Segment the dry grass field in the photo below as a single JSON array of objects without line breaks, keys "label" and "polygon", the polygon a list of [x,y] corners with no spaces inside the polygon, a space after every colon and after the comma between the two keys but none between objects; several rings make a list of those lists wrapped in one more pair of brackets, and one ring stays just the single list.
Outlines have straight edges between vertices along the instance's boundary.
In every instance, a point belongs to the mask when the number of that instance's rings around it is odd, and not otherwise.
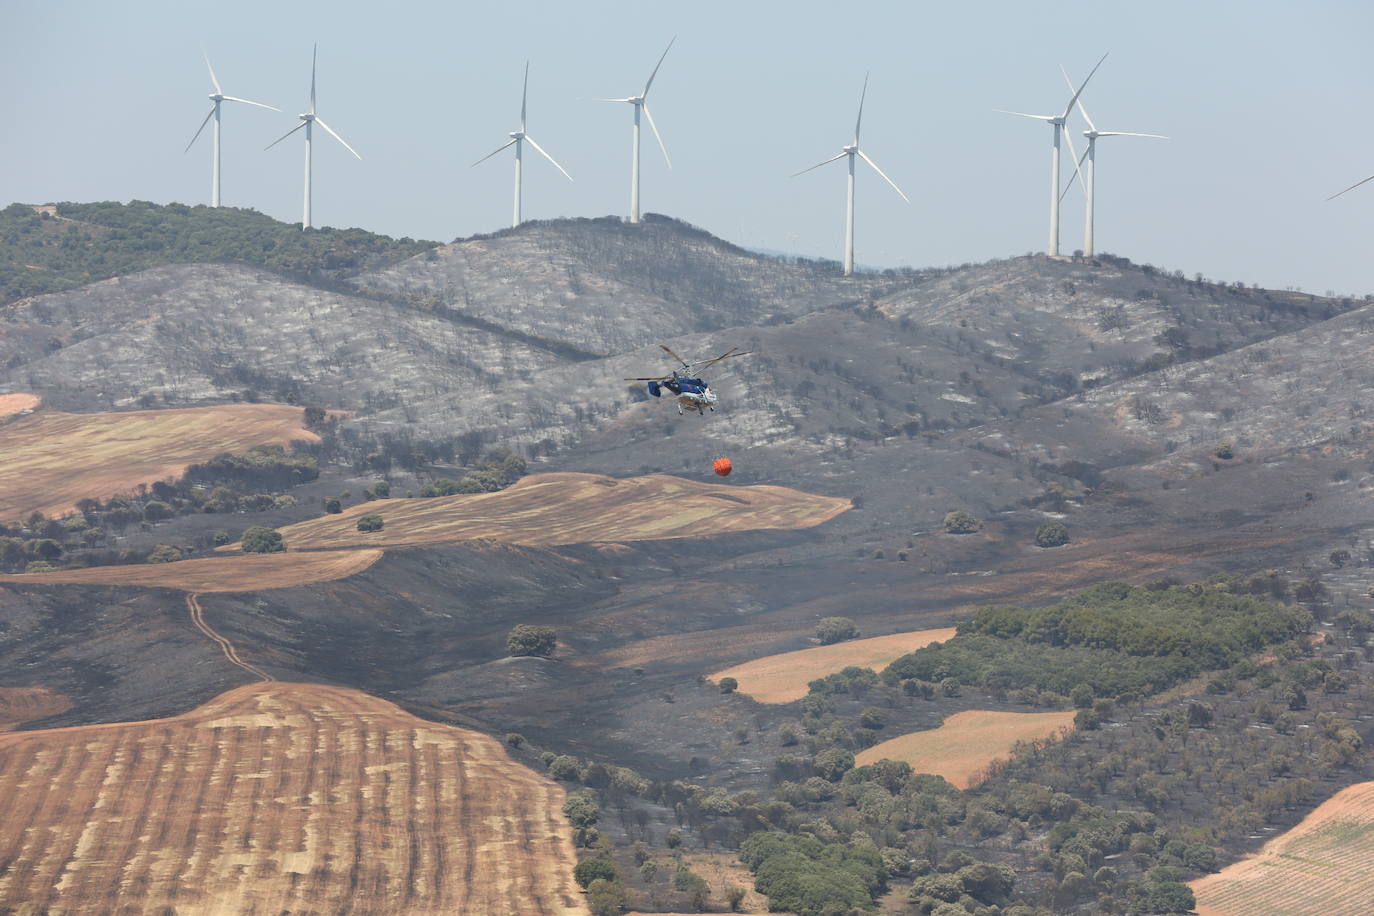
[{"label": "dry grass field", "polygon": [[68,697],[44,687],[0,687],[0,732],[6,731],[24,723],[64,712],[71,708],[73,704]]},{"label": "dry grass field", "polygon": [[1196,912],[1202,916],[1330,916],[1374,912],[1374,804],[1374,781],[1347,787],[1312,812],[1295,827],[1266,843],[1259,853],[1189,884],[1197,898]]},{"label": "dry grass field", "polygon": [[[617,479],[594,474],[559,472],[527,476],[500,492],[421,499],[395,499],[362,503],[342,512],[284,527],[281,532],[289,550],[353,547],[401,547],[486,538],[525,546],[549,546],[587,542],[649,540],[766,529],[796,529],[817,526],[852,507],[848,500],[818,496],[783,487],[710,484],[662,475]],[[386,526],[379,532],[361,532],[355,528],[359,515],[378,513]]]},{"label": "dry grass field", "polygon": [[0,394],[0,420],[25,410],[29,410],[37,407],[41,401],[38,396],[26,393],[13,393],[11,394]]},{"label": "dry grass field", "polygon": [[63,584],[132,586],[154,588],[170,588],[201,593],[255,591],[304,585],[345,578],[365,570],[382,556],[382,550],[365,549],[311,553],[241,555],[185,560],[174,563],[110,566],[0,576],[0,583],[34,585]]},{"label": "dry grass field", "polygon": [[899,657],[935,642],[947,640],[955,635],[954,627],[909,632],[849,641],[763,657],[719,671],[708,676],[717,683],[723,677],[734,677],[739,683],[738,691],[764,703],[789,703],[806,696],[809,682],[852,665],[881,671]]},{"label": "dry grass field", "polygon": [[310,684],[270,683],[237,688],[188,713],[168,719],[0,735],[0,912],[234,914],[321,913],[585,914],[588,910],[572,878],[575,855],[558,785],[509,759],[499,743],[484,735],[419,719],[390,704],[354,690]]},{"label": "dry grass field", "polygon": [[1009,755],[1016,743],[1053,737],[1072,726],[1075,712],[1071,710],[1040,713],[1024,713],[969,710],[950,716],[939,728],[905,734],[871,747],[856,756],[857,765],[866,765],[885,758],[909,762],[914,771],[939,775],[958,788],[965,789],[977,783],[980,775],[990,763]]},{"label": "dry grass field", "polygon": [[238,404],[212,407],[87,414],[72,414],[44,409],[0,427],[0,520],[13,521],[36,510],[52,516],[71,511],[80,498],[103,498],[133,490],[139,484],[180,477],[190,465],[224,453],[267,444],[287,445],[294,440],[318,441],[318,437],[302,427],[303,412],[300,408],[273,404]]}]

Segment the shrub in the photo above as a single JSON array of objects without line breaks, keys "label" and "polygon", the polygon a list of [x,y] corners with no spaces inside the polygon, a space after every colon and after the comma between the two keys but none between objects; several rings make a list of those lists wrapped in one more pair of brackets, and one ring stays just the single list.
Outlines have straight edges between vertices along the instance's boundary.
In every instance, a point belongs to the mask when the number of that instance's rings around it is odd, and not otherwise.
[{"label": "shrub", "polygon": [[182,552],[174,546],[159,544],[148,556],[146,562],[151,564],[156,563],[162,563],[175,562],[183,559]]},{"label": "shrub", "polygon": [[231,537],[227,531],[222,530],[216,531],[212,537],[212,541],[215,546],[220,546],[225,545],[231,542]]},{"label": "shrub", "polygon": [[732,677],[725,677],[720,680],[719,685],[721,692],[726,694],[733,693],[738,687],[738,680]]},{"label": "shrub", "polygon": [[268,553],[283,552],[285,548],[282,536],[277,530],[264,526],[251,526],[242,535],[240,543],[243,551],[249,553]]},{"label": "shrub", "polygon": [[971,514],[962,510],[957,510],[949,512],[945,517],[943,523],[945,532],[953,534],[965,534],[977,532],[981,527],[981,521]]},{"label": "shrub", "polygon": [[382,530],[384,525],[383,520],[380,515],[374,513],[370,513],[360,517],[356,524],[357,530],[365,532],[372,532]]},{"label": "shrub", "polygon": [[1034,539],[1035,545],[1044,548],[1049,548],[1061,546],[1068,543],[1070,539],[1067,527],[1058,521],[1048,521],[1041,524],[1036,530]]},{"label": "shrub", "polygon": [[511,656],[551,657],[556,647],[556,632],[552,627],[521,624],[513,628],[507,636],[507,650]]},{"label": "shrub", "polygon": [[338,514],[342,512],[342,505],[340,499],[336,497],[329,497],[324,500],[324,511],[328,514]]},{"label": "shrub", "polygon": [[1219,459],[1228,460],[1234,457],[1234,444],[1230,441],[1222,441],[1217,444],[1214,450],[1214,455]]},{"label": "shrub", "polygon": [[821,620],[816,629],[816,635],[822,645],[828,645],[855,638],[859,636],[860,632],[853,620],[846,617],[828,617]]}]

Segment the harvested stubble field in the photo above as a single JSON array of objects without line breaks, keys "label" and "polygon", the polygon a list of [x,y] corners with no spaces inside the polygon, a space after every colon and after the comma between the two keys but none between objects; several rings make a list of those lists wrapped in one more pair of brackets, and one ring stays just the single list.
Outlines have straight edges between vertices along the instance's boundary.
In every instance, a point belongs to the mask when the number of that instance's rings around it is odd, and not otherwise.
[{"label": "harvested stubble field", "polygon": [[[768,529],[798,529],[816,526],[851,508],[849,500],[818,496],[780,486],[733,486],[709,484],[663,475],[619,479],[588,473],[561,472],[530,475],[499,492],[419,499],[372,500],[349,508],[343,513],[302,522],[281,529],[288,550],[370,546],[397,547],[482,539],[539,547],[588,542],[651,540]],[[358,516],[375,513],[383,517],[384,530],[369,533],[356,530]]]},{"label": "harvested stubble field", "polygon": [[36,408],[42,400],[35,395],[24,393],[13,393],[11,394],[0,394],[0,420],[17,413]]},{"label": "harvested stubble field", "polygon": [[0,583],[32,585],[64,584],[130,586],[153,588],[170,588],[202,593],[256,591],[305,585],[345,578],[364,571],[382,556],[382,550],[366,549],[312,553],[241,555],[184,560],[172,563],[95,567],[22,574],[0,575]]},{"label": "harvested stubble field", "polygon": [[237,688],[186,714],[168,719],[0,735],[0,862],[0,912],[175,912],[179,914],[376,913],[586,914],[585,904],[571,876],[576,856],[561,808],[565,793],[554,783],[511,761],[497,741],[478,733],[423,721],[384,701],[351,689],[279,682]]},{"label": "harvested stubble field", "polygon": [[71,708],[73,704],[69,698],[46,687],[0,687],[0,731],[5,731],[21,724],[64,712]]},{"label": "harvested stubble field", "polygon": [[1266,843],[1260,852],[1190,884],[1197,900],[1196,912],[1202,916],[1323,916],[1368,913],[1374,910],[1374,874],[1369,865],[1374,861],[1374,782],[1367,782],[1347,787],[1317,808],[1295,827]]},{"label": "harvested stubble field", "polygon": [[952,638],[957,631],[953,627],[909,632],[849,641],[763,657],[710,674],[710,680],[717,682],[724,677],[733,677],[739,682],[738,691],[764,703],[789,703],[806,696],[811,681],[839,671],[850,665],[881,671],[897,658],[930,644]]},{"label": "harvested stubble field", "polygon": [[257,445],[287,445],[294,440],[319,441],[317,436],[304,428],[302,408],[270,404],[238,404],[209,407],[91,414],[71,414],[53,410],[41,410],[0,427],[0,520],[13,521],[36,511],[55,516],[71,511],[79,498],[104,498],[133,490],[140,484],[181,477],[188,466],[227,452],[242,451]]},{"label": "harvested stubble field", "polygon": [[1015,744],[1054,737],[1071,728],[1075,714],[1072,710],[1037,713],[1026,713],[968,710],[951,716],[935,729],[909,733],[870,747],[856,756],[856,765],[867,765],[885,758],[909,762],[914,771],[939,775],[958,788],[966,789],[977,783],[989,764],[1009,756]]}]

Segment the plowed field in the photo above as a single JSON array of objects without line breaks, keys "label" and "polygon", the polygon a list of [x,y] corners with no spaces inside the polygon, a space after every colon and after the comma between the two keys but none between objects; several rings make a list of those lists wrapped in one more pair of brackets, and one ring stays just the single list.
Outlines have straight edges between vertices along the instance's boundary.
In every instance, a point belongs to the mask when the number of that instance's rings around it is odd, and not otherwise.
[{"label": "plowed field", "polygon": [[955,635],[954,627],[909,632],[849,641],[763,657],[710,674],[710,679],[717,682],[724,677],[734,677],[739,683],[738,691],[764,703],[786,703],[801,699],[807,694],[809,682],[852,665],[881,671],[899,657],[935,642],[947,640]]},{"label": "plowed field", "polygon": [[98,567],[0,576],[0,583],[35,585],[60,584],[110,585],[171,588],[203,593],[252,591],[291,587],[344,578],[365,570],[381,557],[382,551],[373,549],[311,553],[240,555],[186,560],[173,563]]},{"label": "plowed field", "polygon": [[349,689],[307,684],[271,683],[237,688],[187,714],[163,720],[0,735],[0,912],[236,914],[348,913],[586,914],[584,901],[571,877],[575,858],[558,785],[509,760],[499,743],[479,733],[423,721],[382,700]]},{"label": "plowed field", "polygon": [[[527,546],[549,546],[586,542],[649,540],[766,529],[800,529],[818,525],[852,507],[848,500],[813,495],[785,487],[715,485],[662,475],[617,479],[593,474],[564,472],[532,475],[499,492],[421,499],[395,499],[362,503],[335,514],[281,528],[288,550],[368,546],[397,547],[487,538]],[[358,516],[376,512],[385,521],[383,530],[369,533],[356,530]]]},{"label": "plowed field", "polygon": [[1022,713],[969,710],[952,715],[938,728],[899,736],[864,750],[855,757],[857,765],[867,765],[884,758],[907,761],[918,772],[940,775],[956,787],[964,789],[976,784],[980,775],[991,762],[1008,756],[1016,742],[1049,738],[1072,726],[1075,712]]},{"label": "plowed field", "polygon": [[21,724],[61,713],[71,708],[73,704],[68,697],[44,687],[0,687],[0,731],[5,731]]},{"label": "plowed field", "polygon": [[89,414],[71,414],[44,409],[0,427],[0,521],[12,521],[37,510],[53,516],[72,510],[77,499],[105,497],[134,490],[139,484],[180,477],[190,465],[226,452],[241,451],[256,445],[287,444],[294,440],[318,441],[318,437],[304,428],[302,408],[268,404],[240,404],[213,407]]},{"label": "plowed field", "polygon": [[1259,853],[1189,884],[1197,898],[1196,912],[1204,916],[1328,916],[1374,912],[1374,814],[1374,781],[1348,787],[1317,808],[1295,827],[1265,844]]}]

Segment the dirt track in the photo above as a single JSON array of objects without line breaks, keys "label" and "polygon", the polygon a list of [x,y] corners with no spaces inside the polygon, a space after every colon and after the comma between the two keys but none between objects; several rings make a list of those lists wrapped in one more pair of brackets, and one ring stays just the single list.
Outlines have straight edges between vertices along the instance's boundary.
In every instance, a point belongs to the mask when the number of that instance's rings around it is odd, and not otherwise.
[{"label": "dirt track", "polygon": [[857,666],[880,671],[899,657],[935,642],[947,640],[955,635],[955,627],[909,632],[849,641],[763,657],[708,675],[711,680],[717,682],[724,677],[735,677],[739,684],[738,691],[764,703],[789,703],[806,696],[810,681],[839,671],[848,666]]},{"label": "dirt track", "polygon": [[270,404],[239,404],[210,407],[85,414],[71,414],[45,408],[0,427],[0,452],[5,456],[0,465],[0,521],[19,519],[36,510],[52,515],[70,512],[79,498],[102,498],[135,490],[137,484],[179,478],[188,466],[224,453],[267,444],[286,445],[295,440],[318,441],[318,437],[304,428],[302,408]]},{"label": "dirt track", "polygon": [[32,585],[60,584],[115,585],[178,589],[203,593],[256,591],[297,586],[344,578],[365,570],[382,556],[381,550],[354,550],[299,554],[238,555],[179,561],[174,563],[100,567],[0,576],[0,583]]},{"label": "dirt track", "polygon": [[[709,484],[663,475],[618,479],[592,474],[563,472],[532,475],[499,492],[434,498],[372,501],[351,507],[343,513],[303,522],[281,529],[288,550],[351,547],[400,547],[486,538],[526,546],[550,546],[587,542],[650,540],[767,529],[798,529],[816,526],[851,508],[849,500],[818,496],[779,486],[736,486]],[[384,519],[384,530],[370,533],[356,530],[358,516],[376,512]]]},{"label": "dirt track", "polygon": [[1370,912],[1374,893],[1374,872],[1369,867],[1374,858],[1374,782],[1364,782],[1342,790],[1303,819],[1297,826],[1266,843],[1259,853],[1189,884],[1196,896],[1198,916],[1327,916]]},{"label": "dirt track", "polygon": [[175,912],[179,914],[318,912],[525,914],[584,914],[587,910],[571,876],[575,858],[558,785],[511,761],[497,742],[481,734],[420,720],[386,702],[346,688],[276,682],[237,688],[190,712],[170,719],[0,735],[0,859],[0,912],[29,905],[37,912]]},{"label": "dirt track", "polygon": [[1073,727],[1074,711],[1022,713],[968,710],[949,717],[939,728],[902,735],[866,749],[856,756],[856,764],[862,766],[886,758],[908,761],[916,772],[932,773],[943,777],[956,787],[964,789],[976,784],[982,771],[993,761],[1008,756],[1016,743],[1052,737],[1064,729]]}]

